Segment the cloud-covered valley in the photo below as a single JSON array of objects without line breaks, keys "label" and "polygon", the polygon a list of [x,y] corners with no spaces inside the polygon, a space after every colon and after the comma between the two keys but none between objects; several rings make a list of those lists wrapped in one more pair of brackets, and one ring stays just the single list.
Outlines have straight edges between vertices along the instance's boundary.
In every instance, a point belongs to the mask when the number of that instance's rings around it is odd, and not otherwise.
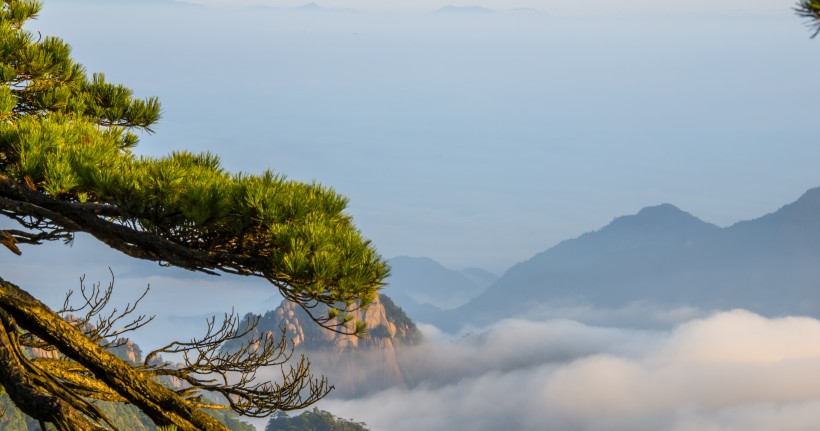
[{"label": "cloud-covered valley", "polygon": [[567,320],[540,322],[507,319],[479,334],[446,340],[432,328],[425,328],[429,341],[401,353],[400,362],[411,389],[391,389],[355,399],[328,399],[319,406],[342,416],[364,421],[375,431],[432,430],[633,430],[813,430],[820,417],[820,321],[811,318],[793,317],[769,319],[740,309],[689,321],[664,332],[590,326]]}]

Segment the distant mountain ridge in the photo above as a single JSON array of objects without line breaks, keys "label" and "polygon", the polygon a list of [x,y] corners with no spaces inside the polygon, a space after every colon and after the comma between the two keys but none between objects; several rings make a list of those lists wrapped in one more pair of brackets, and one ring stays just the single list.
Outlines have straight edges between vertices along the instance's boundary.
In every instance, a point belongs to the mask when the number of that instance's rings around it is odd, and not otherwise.
[{"label": "distant mountain ridge", "polygon": [[443,310],[454,308],[463,305],[480,294],[488,287],[498,280],[498,276],[478,268],[470,268],[462,270],[454,270],[446,268],[432,259],[424,257],[397,256],[388,260],[391,270],[391,276],[386,280],[388,284],[384,290],[399,306],[415,319],[425,321],[429,315],[433,315]]},{"label": "distant mountain ridge", "polygon": [[438,9],[435,13],[440,14],[490,14],[494,12],[493,10],[479,6],[461,6],[447,5]]},{"label": "distant mountain ridge", "polygon": [[310,2],[305,4],[291,9],[291,10],[299,12],[318,13],[344,13],[353,12],[353,9],[341,8],[329,8],[322,6],[315,2]]},{"label": "distant mountain ridge", "polygon": [[766,315],[805,314],[820,317],[820,187],[808,191],[796,201],[772,213],[724,228],[708,223],[670,204],[647,207],[632,215],[618,217],[601,229],[563,242],[511,268],[481,295],[459,308],[436,315],[430,321],[454,331],[465,324],[485,325],[503,318],[524,315],[537,308],[576,304],[615,308],[638,302],[670,306],[690,306],[707,310],[716,309],[743,308]]}]

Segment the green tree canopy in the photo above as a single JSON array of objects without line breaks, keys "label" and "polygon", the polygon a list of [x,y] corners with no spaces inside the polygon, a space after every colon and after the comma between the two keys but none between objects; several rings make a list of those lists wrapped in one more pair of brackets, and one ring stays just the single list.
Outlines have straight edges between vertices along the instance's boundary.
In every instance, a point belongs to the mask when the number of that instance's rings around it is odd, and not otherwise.
[{"label": "green tree canopy", "polygon": [[270,419],[264,431],[368,431],[366,424],[362,423],[335,417],[329,412],[314,408],[311,410],[305,411],[294,417],[290,417],[285,414],[277,414]]},{"label": "green tree canopy", "polygon": [[[229,273],[265,278],[287,298],[309,310],[329,310],[325,315],[311,315],[318,323],[335,330],[361,332],[364,323],[351,321],[346,311],[372,303],[389,270],[370,242],[361,236],[346,211],[347,200],[326,186],[293,181],[270,171],[258,175],[225,172],[216,155],[178,152],[160,158],[140,156],[134,151],[139,141],[136,132],[149,132],[162,113],[157,98],[137,99],[129,88],[108,82],[102,74],[88,75],[84,67],[72,59],[69,45],[58,38],[35,36],[23,27],[42,8],[37,0],[3,0],[0,9],[0,164],[0,214],[17,223],[20,228],[0,230],[0,243],[17,255],[22,244],[34,245],[53,240],[70,241],[76,233],[85,232],[125,255],[210,274]],[[175,425],[181,430],[225,429],[197,410],[197,399],[191,392],[175,393],[154,383],[149,377],[164,372],[132,367],[99,346],[104,337],[83,332],[12,283],[0,278],[0,382],[23,412],[66,430],[97,429],[106,419],[93,405],[73,393],[84,388],[82,395],[132,403],[160,425]],[[278,410],[305,406],[301,394],[312,377],[300,365],[289,376],[289,386],[253,386],[226,394],[233,407],[244,413],[263,415]],[[191,368],[183,377],[205,389],[216,390],[194,376],[209,372],[224,372],[251,371],[245,357],[221,358],[211,347],[237,334],[229,321],[220,329],[217,324],[200,343],[175,345],[206,356],[211,368]],[[70,359],[71,367],[30,360],[22,350],[27,344],[42,343]],[[286,345],[269,343],[268,358],[249,361],[254,366],[280,364]],[[234,401],[245,396],[255,409]],[[307,402],[322,394],[321,387]],[[248,349],[245,356],[261,354]]]}]

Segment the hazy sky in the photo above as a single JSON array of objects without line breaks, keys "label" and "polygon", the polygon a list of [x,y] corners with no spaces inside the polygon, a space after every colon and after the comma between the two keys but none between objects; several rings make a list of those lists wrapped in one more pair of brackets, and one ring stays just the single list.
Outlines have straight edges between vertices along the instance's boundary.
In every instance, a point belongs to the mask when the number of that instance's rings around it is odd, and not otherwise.
[{"label": "hazy sky", "polygon": [[693,12],[738,11],[777,13],[783,11],[783,2],[775,0],[725,0],[721,1],[695,0],[684,2],[662,2],[655,0],[618,0],[614,1],[596,0],[589,2],[581,2],[568,0],[442,0],[385,1],[380,0],[186,0],[187,3],[205,5],[213,7],[264,6],[275,8],[295,8],[312,2],[326,8],[351,9],[358,11],[380,11],[389,12],[428,11],[435,10],[444,6],[478,6],[496,10],[503,10],[524,8],[538,10],[558,15],[580,15],[584,16],[622,14],[669,14]]},{"label": "hazy sky", "polygon": [[[322,181],[351,198],[350,210],[362,230],[387,257],[402,255],[429,256],[452,268],[476,266],[498,272],[559,242],[605,225],[615,216],[637,212],[641,207],[669,201],[710,222],[724,225],[770,212],[820,183],[816,129],[820,89],[810,79],[820,67],[820,47],[785,2],[586,2],[584,9],[569,1],[473,3],[500,11],[529,6],[537,11],[475,14],[434,14],[445,2],[320,2],[321,7],[354,10],[346,12],[294,10],[291,3],[266,3],[275,7],[247,9],[232,2],[206,7],[161,1],[46,1],[41,17],[30,28],[65,38],[74,48],[75,57],[92,71],[104,71],[110,80],[127,84],[143,96],[157,95],[163,103],[163,117],[154,135],[144,136],[139,151],[156,156],[180,149],[220,153],[228,170],[258,172],[270,167],[295,179]],[[264,283],[236,279],[188,280],[185,271],[161,271],[154,265],[138,265],[81,236],[73,247],[24,249],[25,256],[0,259],[0,271],[52,305],[85,273],[91,281],[107,281],[109,265],[115,271],[124,303],[150,282],[155,289],[146,301],[150,312],[194,315],[236,306],[243,312],[275,307],[274,291]],[[197,295],[204,303],[178,311],[178,299],[190,296],[182,286],[214,293]],[[231,284],[230,298],[216,294],[225,283]],[[50,272],[39,271],[44,257],[52,263]]]},{"label": "hazy sky", "polygon": [[[813,41],[787,1],[517,1],[417,1],[331,0],[317,3],[324,8],[350,10],[315,12],[292,9],[308,1],[204,1],[208,8],[165,2],[49,0],[33,28],[67,39],[80,62],[163,102],[164,117],[153,136],[144,136],[140,152],[160,155],[179,148],[219,153],[228,169],[257,172],[270,167],[295,179],[319,180],[351,198],[350,210],[364,232],[386,256],[405,255],[429,256],[452,268],[476,266],[498,272],[563,240],[605,225],[615,216],[636,212],[642,207],[668,201],[708,221],[724,225],[772,211],[820,183],[816,129],[820,88],[810,79],[820,67],[820,41]],[[480,14],[435,14],[446,4],[483,6],[499,12]],[[270,7],[245,9],[245,3]]]}]

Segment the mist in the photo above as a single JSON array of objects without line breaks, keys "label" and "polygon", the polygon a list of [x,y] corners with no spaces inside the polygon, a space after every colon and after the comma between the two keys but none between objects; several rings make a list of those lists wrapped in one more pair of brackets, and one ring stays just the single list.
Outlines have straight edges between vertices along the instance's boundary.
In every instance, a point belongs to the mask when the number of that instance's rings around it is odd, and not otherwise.
[{"label": "mist", "polygon": [[411,388],[382,391],[361,398],[324,400],[319,406],[343,417],[352,417],[367,423],[373,431],[402,430],[570,430],[813,430],[820,414],[820,320],[798,317],[768,319],[740,309],[691,320],[665,331],[640,330],[586,325],[568,320],[543,321],[505,320],[478,334],[454,339],[437,338],[436,331],[426,327],[428,342],[400,354],[407,379],[414,382]]}]

